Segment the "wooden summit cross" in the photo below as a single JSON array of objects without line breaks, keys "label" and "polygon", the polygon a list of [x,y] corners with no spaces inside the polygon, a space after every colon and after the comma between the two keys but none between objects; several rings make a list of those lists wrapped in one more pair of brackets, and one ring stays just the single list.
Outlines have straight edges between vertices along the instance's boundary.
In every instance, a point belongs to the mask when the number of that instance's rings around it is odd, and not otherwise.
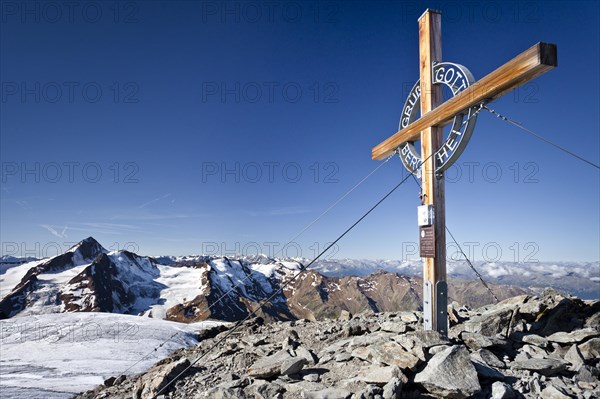
[{"label": "wooden summit cross", "polygon": [[[536,44],[475,83],[470,72],[462,65],[442,62],[441,41],[441,12],[427,10],[419,19],[420,81],[415,84],[404,105],[399,131],[372,149],[372,159],[381,160],[393,154],[398,148],[401,159],[409,171],[420,174],[422,181],[422,205],[419,209],[421,256],[424,260],[423,281],[423,309],[425,330],[435,330],[447,336],[448,323],[447,318],[446,254],[445,217],[444,170],[452,164],[464,149],[471,135],[479,106],[499,97],[507,92],[548,71],[557,65],[556,45],[545,43]],[[442,85],[449,87],[454,96],[443,103]],[[448,138],[444,141],[443,126],[453,122]],[[421,154],[416,153],[413,142],[421,139]],[[417,119],[419,108],[421,117]]]}]

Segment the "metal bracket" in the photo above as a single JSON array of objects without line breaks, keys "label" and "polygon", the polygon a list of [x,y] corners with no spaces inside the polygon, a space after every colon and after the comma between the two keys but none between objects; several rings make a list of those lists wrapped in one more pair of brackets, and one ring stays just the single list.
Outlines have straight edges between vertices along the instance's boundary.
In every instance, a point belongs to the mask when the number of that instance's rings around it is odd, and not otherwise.
[{"label": "metal bracket", "polygon": [[431,301],[432,295],[432,289],[433,287],[431,281],[425,281],[423,285],[423,312],[424,326],[424,330],[432,330],[433,326],[433,305]]},{"label": "metal bracket", "polygon": [[448,302],[447,295],[447,285],[446,281],[438,281],[436,284],[436,298],[435,296],[436,304],[436,329],[441,335],[447,336],[448,330],[447,303]]}]

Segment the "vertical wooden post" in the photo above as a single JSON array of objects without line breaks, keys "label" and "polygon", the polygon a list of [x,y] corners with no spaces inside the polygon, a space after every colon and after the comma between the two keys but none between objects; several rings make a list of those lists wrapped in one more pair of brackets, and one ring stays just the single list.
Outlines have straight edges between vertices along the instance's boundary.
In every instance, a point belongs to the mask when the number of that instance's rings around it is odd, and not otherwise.
[{"label": "vertical wooden post", "polygon": [[[424,289],[424,301],[430,301],[431,315],[424,314],[426,329],[432,329],[447,335],[446,260],[445,210],[444,177],[435,174],[435,159],[431,154],[436,152],[443,142],[443,127],[428,127],[421,132],[421,156],[425,161],[421,170],[422,178],[423,204],[432,204],[434,209],[435,257],[431,258],[424,258],[424,269],[423,274],[424,286],[430,281],[429,290]],[[441,85],[432,85],[432,79],[433,63],[442,61],[441,34],[441,12],[428,9],[419,19],[419,35],[421,102],[421,115],[425,114],[438,106],[443,102],[442,89]]]}]

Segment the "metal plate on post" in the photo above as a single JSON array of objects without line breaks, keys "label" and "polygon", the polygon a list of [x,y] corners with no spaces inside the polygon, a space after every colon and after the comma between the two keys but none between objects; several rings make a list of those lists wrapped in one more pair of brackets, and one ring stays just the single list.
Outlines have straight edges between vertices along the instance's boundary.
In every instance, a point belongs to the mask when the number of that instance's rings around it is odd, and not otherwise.
[{"label": "metal plate on post", "polygon": [[435,233],[434,226],[421,226],[419,231],[420,245],[420,257],[425,258],[435,258]]},{"label": "metal plate on post", "polygon": [[436,321],[436,330],[441,334],[447,337],[448,329],[447,304],[447,283],[444,281],[438,281],[436,284],[436,310],[437,314]]},{"label": "metal plate on post", "polygon": [[424,330],[432,330],[433,324],[432,325],[433,315],[433,308],[431,300],[432,296],[432,283],[429,281],[425,281],[423,285],[423,310],[424,326]]},{"label": "metal plate on post", "polygon": [[434,210],[433,205],[429,204],[424,205],[418,206],[418,226],[426,226],[433,225],[434,223]]}]

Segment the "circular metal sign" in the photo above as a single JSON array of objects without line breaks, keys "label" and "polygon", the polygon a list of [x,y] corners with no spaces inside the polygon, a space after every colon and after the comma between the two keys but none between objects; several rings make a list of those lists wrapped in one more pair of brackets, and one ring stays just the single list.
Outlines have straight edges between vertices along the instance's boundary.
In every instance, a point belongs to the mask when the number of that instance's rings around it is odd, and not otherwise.
[{"label": "circular metal sign", "polygon": [[[434,154],[435,172],[441,173],[454,163],[464,150],[472,134],[475,125],[477,107],[472,107],[465,112],[455,115],[451,130],[448,136],[437,152]],[[433,65],[433,84],[442,84],[449,88],[454,96],[474,83],[474,77],[467,68],[459,64],[444,62]],[[399,126],[399,131],[411,123],[418,119],[420,112],[420,96],[421,92],[419,79],[412,88],[404,105]],[[406,142],[400,146],[400,156],[405,167],[411,172],[419,175],[422,157],[415,147],[414,142]]]}]

